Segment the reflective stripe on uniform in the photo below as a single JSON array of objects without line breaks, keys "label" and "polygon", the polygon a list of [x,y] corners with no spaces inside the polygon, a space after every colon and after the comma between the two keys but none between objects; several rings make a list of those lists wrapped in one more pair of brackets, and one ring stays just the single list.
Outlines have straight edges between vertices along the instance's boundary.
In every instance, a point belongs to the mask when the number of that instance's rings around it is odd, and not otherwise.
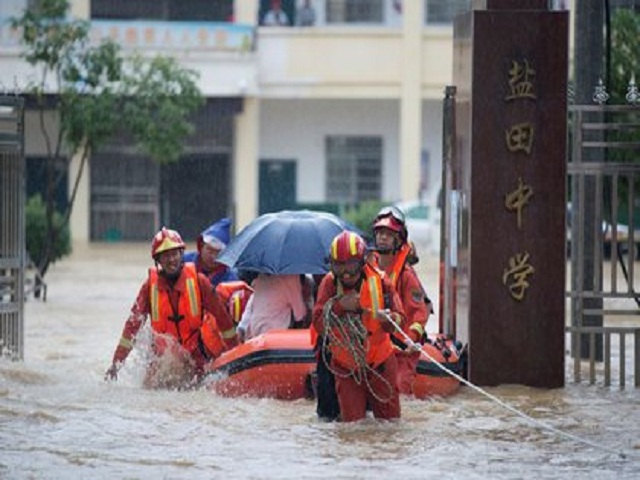
[{"label": "reflective stripe on uniform", "polygon": [[372,275],[367,277],[368,282],[369,286],[369,290],[371,293],[371,310],[373,318],[375,318],[380,310],[381,306],[379,300],[382,296],[382,292],[379,290],[378,279]]},{"label": "reflective stripe on uniform", "polygon": [[233,327],[227,330],[223,331],[222,332],[222,337],[226,340],[232,338],[236,335],[236,331],[235,327]]},{"label": "reflective stripe on uniform", "polygon": [[151,296],[150,300],[151,312],[151,321],[154,322],[159,320],[159,294],[157,284],[156,282],[153,282],[151,289]]},{"label": "reflective stripe on uniform", "polygon": [[233,316],[233,320],[237,322],[239,322],[241,318],[241,300],[239,296],[235,296],[232,298],[233,306],[232,304]]},{"label": "reflective stripe on uniform", "polygon": [[188,278],[186,281],[186,285],[188,294],[189,304],[190,310],[192,315],[196,317],[200,315],[200,311],[197,293],[196,294],[195,278]]},{"label": "reflective stripe on uniform", "polygon": [[119,346],[124,348],[130,350],[133,348],[133,343],[131,340],[124,337],[121,337],[119,342]]},{"label": "reflective stripe on uniform", "polygon": [[424,333],[424,327],[419,322],[415,322],[410,326],[410,330],[416,331],[419,335],[423,335]]}]

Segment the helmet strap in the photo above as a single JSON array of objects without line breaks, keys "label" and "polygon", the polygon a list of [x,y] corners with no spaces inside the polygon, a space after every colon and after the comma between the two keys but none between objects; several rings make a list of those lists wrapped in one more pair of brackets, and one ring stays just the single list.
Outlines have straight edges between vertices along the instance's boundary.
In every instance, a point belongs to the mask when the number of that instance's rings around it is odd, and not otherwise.
[{"label": "helmet strap", "polygon": [[394,255],[399,251],[402,246],[404,242],[400,239],[395,239],[394,242],[393,246],[390,248],[381,248],[376,245],[376,251],[381,254],[384,255]]}]

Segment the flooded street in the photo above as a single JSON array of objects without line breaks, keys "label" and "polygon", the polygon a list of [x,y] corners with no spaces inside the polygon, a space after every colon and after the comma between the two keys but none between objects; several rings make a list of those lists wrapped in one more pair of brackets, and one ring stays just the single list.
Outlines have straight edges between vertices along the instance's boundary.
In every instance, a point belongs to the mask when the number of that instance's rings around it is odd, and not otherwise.
[{"label": "flooded street", "polygon": [[[47,302],[31,299],[26,303],[25,362],[0,361],[0,478],[14,479],[191,478],[413,478],[466,479],[561,478],[640,479],[640,393],[629,380],[626,390],[572,384],[571,365],[567,360],[567,388],[555,390],[539,390],[518,386],[501,386],[487,391],[539,421],[596,445],[586,445],[527,424],[523,419],[467,387],[451,398],[422,401],[403,397],[401,421],[387,424],[368,419],[356,424],[321,423],[316,419],[314,402],[223,398],[206,391],[149,391],[141,388],[142,361],[137,350],[131,355],[116,384],[102,381],[130,307],[151,263],[146,244],[93,245],[54,265],[46,278],[48,285]],[[436,297],[435,268],[427,273],[430,294]],[[626,459],[611,452],[625,452]]]}]

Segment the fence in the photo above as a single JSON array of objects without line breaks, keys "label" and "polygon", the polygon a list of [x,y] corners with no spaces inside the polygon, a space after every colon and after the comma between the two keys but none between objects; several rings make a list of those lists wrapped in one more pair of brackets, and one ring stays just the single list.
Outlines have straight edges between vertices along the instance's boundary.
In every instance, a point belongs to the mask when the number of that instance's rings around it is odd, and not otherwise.
[{"label": "fence", "polygon": [[[567,168],[570,191],[568,214],[568,244],[571,251],[571,285],[566,293],[570,301],[571,326],[565,327],[571,344],[574,382],[582,381],[582,369],[587,366],[589,383],[595,384],[601,359],[605,386],[612,385],[612,359],[618,366],[618,383],[622,389],[625,385],[628,365],[633,367],[634,386],[640,386],[640,298],[636,290],[639,276],[636,272],[636,263],[640,254],[640,139],[640,105],[611,106],[607,105],[570,106],[572,142],[571,160]],[[628,349],[632,351],[630,358],[626,357]]]},{"label": "fence", "polygon": [[24,287],[26,262],[24,206],[25,202],[25,167],[23,135],[23,100],[17,97],[0,95],[0,266],[0,355],[16,360],[22,360],[24,356]]}]

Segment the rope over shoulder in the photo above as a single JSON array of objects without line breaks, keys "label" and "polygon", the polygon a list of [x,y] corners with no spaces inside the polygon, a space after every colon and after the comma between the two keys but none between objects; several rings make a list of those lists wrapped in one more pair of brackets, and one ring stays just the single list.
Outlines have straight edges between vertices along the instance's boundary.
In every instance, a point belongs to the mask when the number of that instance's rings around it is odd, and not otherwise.
[{"label": "rope over shoulder", "polygon": [[[470,382],[440,363],[413,341],[401,328],[391,321],[391,323],[394,327],[402,336],[410,347],[414,349],[419,350],[422,355],[439,368],[448,374],[492,401],[527,421],[531,425],[540,429],[554,433],[559,436],[587,445],[595,449],[607,452],[618,456],[623,459],[627,459],[629,455],[621,451],[605,447],[589,440],[558,429],[534,418],[528,415],[474,384]],[[631,458],[640,459],[637,455],[631,455]],[[388,312],[380,312],[380,313],[388,316]]]},{"label": "rope over shoulder", "polygon": [[[393,395],[394,387],[372,366],[366,362],[366,356],[369,346],[368,333],[359,316],[348,313],[339,318],[332,310],[333,305],[336,300],[334,298],[326,302],[323,309],[323,317],[325,325],[325,332],[323,336],[322,353],[322,359],[328,370],[335,376],[343,378],[352,376],[357,384],[365,383],[370,393],[379,401],[383,403],[389,402]],[[330,361],[327,357],[330,344],[335,348],[342,348],[348,351],[354,360],[356,367],[343,371],[338,371],[330,365]],[[369,380],[373,377],[377,378],[388,389],[388,395],[379,395],[372,386]]]}]

